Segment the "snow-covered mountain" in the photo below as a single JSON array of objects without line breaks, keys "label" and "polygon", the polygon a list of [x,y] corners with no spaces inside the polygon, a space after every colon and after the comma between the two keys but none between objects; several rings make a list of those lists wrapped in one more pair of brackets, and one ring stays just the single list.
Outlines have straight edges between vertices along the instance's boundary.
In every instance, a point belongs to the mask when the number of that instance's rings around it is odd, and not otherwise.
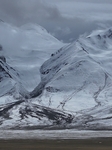
[{"label": "snow-covered mountain", "polygon": [[97,31],[86,37],[82,36],[76,41],[70,44],[65,44],[60,42],[49,34],[47,31],[38,25],[27,24],[19,28],[13,27],[7,24],[1,23],[0,28],[1,33],[0,38],[1,49],[0,66],[0,111],[1,128],[22,128],[68,128],[91,129],[112,129],[112,115],[111,111],[112,101],[111,99],[112,95],[112,73],[111,69],[112,55],[112,28],[102,31]]},{"label": "snow-covered mountain", "polygon": [[21,75],[21,82],[23,82],[25,88],[29,91],[33,90],[36,85],[40,82],[40,74],[39,70],[40,66],[44,63],[45,60],[49,59],[50,56],[52,51],[56,51],[56,50],[64,45],[64,44],[59,41],[47,32],[45,29],[38,25],[34,24],[27,24],[19,28],[12,26],[6,23],[1,22],[0,25],[0,34],[1,32],[0,41],[1,46],[2,44],[3,49],[0,53],[0,55],[3,55],[6,59],[8,64],[16,70],[18,70]]}]

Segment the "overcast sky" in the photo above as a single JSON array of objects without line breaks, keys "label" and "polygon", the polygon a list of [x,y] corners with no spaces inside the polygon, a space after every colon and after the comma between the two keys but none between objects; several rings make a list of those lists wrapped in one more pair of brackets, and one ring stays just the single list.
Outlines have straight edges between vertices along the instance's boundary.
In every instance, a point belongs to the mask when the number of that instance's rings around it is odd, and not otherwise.
[{"label": "overcast sky", "polygon": [[91,31],[99,28],[103,28],[108,27],[112,25],[112,0],[0,0],[0,19],[15,25],[20,26],[27,23],[36,23],[41,25],[46,28],[49,32],[55,36],[60,40],[62,40],[65,42],[67,42],[75,40],[79,37],[79,35],[86,33],[90,33]]}]

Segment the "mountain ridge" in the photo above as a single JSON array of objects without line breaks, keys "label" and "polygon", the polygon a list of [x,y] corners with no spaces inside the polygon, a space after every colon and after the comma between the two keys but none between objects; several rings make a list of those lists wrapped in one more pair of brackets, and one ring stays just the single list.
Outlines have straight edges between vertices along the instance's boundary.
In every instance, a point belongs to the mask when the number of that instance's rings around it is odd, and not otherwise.
[{"label": "mountain ridge", "polygon": [[[82,36],[76,41],[72,43],[68,44],[61,43],[50,36],[49,41],[45,43],[42,40],[38,48],[38,44],[33,44],[39,40],[40,35],[36,36],[35,37],[35,33],[38,29],[43,35],[47,35],[47,31],[42,28],[42,32],[39,30],[40,26],[33,26],[30,24],[21,28],[26,31],[22,33],[22,37],[26,37],[26,32],[28,36],[32,36],[29,39],[35,40],[32,44],[28,45],[28,39],[24,39],[23,46],[25,42],[26,47],[16,47],[21,51],[16,54],[12,55],[5,55],[4,45],[3,48],[3,52],[1,52],[0,63],[1,68],[0,73],[4,75],[4,70],[7,75],[9,80],[14,82],[13,86],[16,90],[10,94],[10,92],[0,97],[0,106],[1,110],[0,112],[1,128],[7,129],[8,128],[22,129],[27,128],[66,128],[91,129],[112,129],[111,124],[112,117],[111,110],[112,102],[111,98],[112,92],[112,73],[111,69],[112,55],[112,28],[102,31],[98,31],[93,33],[86,37]],[[16,31],[21,35],[18,28]],[[0,42],[2,46],[3,38]],[[11,35],[13,30],[11,26],[11,31]],[[2,84],[0,88],[3,89]],[[7,84],[5,89],[7,89]],[[49,44],[51,40],[51,44]],[[9,46],[7,45],[5,48]]]}]

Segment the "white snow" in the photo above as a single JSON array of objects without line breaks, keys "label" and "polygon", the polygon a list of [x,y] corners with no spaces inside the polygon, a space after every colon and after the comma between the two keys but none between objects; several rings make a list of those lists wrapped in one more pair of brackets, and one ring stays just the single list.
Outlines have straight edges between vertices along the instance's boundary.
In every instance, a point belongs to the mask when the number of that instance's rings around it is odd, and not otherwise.
[{"label": "white snow", "polygon": [[[2,66],[0,72],[0,77],[2,77],[0,84],[0,105],[5,105],[17,101],[19,98],[24,100],[27,95],[29,105],[35,104],[43,106],[60,111],[66,112],[80,118],[78,123],[84,122],[85,115],[88,118],[92,117],[92,121],[87,124],[92,125],[99,123],[103,127],[111,126],[112,86],[112,71],[111,67],[112,61],[112,30],[111,28],[104,31],[100,31],[94,32],[90,35],[86,37],[82,36],[76,41],[70,44],[65,44],[59,41],[48,33],[45,29],[40,26],[36,24],[27,24],[19,28],[2,22],[0,22],[0,45],[2,45],[3,49],[0,53],[0,56],[4,56],[6,59],[6,63],[1,61],[0,65]],[[51,125],[52,121],[45,117],[43,117],[43,120],[36,119],[30,116],[30,115],[24,119],[20,121],[20,109],[25,109],[25,106],[22,104],[18,106],[11,109],[9,113],[12,119],[4,121],[1,127],[8,127],[18,125],[22,126],[29,125],[27,126],[36,125],[45,125],[43,124]],[[41,91],[37,98],[35,96],[39,90]]]}]

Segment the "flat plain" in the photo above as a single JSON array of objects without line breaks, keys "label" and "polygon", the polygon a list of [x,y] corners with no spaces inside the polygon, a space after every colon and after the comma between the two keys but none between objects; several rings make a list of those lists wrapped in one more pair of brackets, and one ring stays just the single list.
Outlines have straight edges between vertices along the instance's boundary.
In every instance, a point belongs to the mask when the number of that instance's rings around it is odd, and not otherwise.
[{"label": "flat plain", "polygon": [[8,140],[0,140],[0,150],[112,150],[112,138],[97,138],[93,139],[93,138],[91,139],[73,139],[57,140],[42,140],[30,139],[26,139],[18,140],[20,139]]}]

